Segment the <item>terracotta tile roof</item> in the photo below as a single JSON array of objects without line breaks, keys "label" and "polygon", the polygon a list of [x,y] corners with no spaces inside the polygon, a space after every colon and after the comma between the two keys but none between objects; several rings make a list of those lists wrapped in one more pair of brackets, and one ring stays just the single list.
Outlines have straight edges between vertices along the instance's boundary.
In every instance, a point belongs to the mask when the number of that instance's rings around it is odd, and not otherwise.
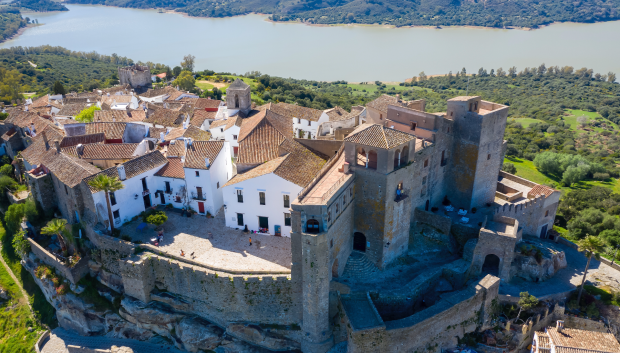
[{"label": "terracotta tile roof", "polygon": [[113,94],[117,92],[124,91],[131,91],[132,89],[130,85],[128,84],[124,84],[126,85],[120,85],[108,88],[102,90],[103,94],[104,94],[108,93]]},{"label": "terracotta tile roof", "polygon": [[[44,141],[43,137],[40,132],[33,140],[32,144],[25,149],[21,153],[22,158],[27,161],[30,165],[39,165],[43,159],[47,151],[46,150]],[[45,131],[48,141],[49,149],[55,149],[54,141],[61,141],[64,137],[56,130],[51,127],[47,127],[42,131]]]},{"label": "terracotta tile roof", "polygon": [[185,178],[185,174],[182,161],[181,163],[181,158],[177,157],[168,157],[168,163],[158,171],[155,175],[156,176],[175,178],[183,179]]},{"label": "terracotta tile roof", "polygon": [[224,141],[195,141],[186,150],[185,168],[200,169],[208,169],[206,166],[205,158],[209,158],[210,165],[214,163],[216,158],[224,146]]},{"label": "terracotta tile roof", "polygon": [[59,124],[63,126],[65,125],[74,124],[80,124],[82,123],[73,119],[56,118],[58,119],[54,120]]},{"label": "terracotta tile roof", "polygon": [[[154,151],[121,164],[125,167],[126,178],[129,179],[151,170],[161,167],[169,161],[162,155],[160,151]],[[89,177],[84,180],[87,184],[99,174],[104,174],[113,177],[118,177],[118,170],[115,166],[107,169]],[[88,185],[92,193],[96,193],[99,192]]]},{"label": "terracotta tile roof", "polygon": [[[112,144],[88,144],[83,146],[82,159],[106,160],[126,160],[134,158],[134,153],[139,143],[114,143]],[[78,157],[77,146],[72,146],[61,149],[63,152]]]},{"label": "terracotta tile roof", "polygon": [[[4,121],[4,125],[10,127],[12,124],[23,129],[27,128],[30,129],[32,124],[34,124],[36,134],[40,133],[44,129],[49,126],[55,129],[60,133],[62,133],[51,120],[41,117],[35,113],[15,110],[11,110],[8,116]],[[8,137],[3,135],[3,139],[8,140],[4,137]]]},{"label": "terracotta tile roof", "polygon": [[146,113],[144,110],[140,109],[136,109],[136,110],[127,111],[127,122],[141,122],[145,120],[146,118]]},{"label": "terracotta tile roof", "polygon": [[56,115],[61,116],[69,116],[74,117],[83,110],[88,107],[88,104],[84,103],[77,103],[73,104],[65,104]]},{"label": "terracotta tile roof", "polygon": [[99,172],[100,169],[84,161],[63,153],[58,153],[55,148],[52,148],[46,152],[41,163],[51,171],[61,182],[70,187],[74,187],[80,183],[84,179]]},{"label": "terracotta tile roof", "polygon": [[122,122],[94,122],[85,124],[86,134],[104,133],[107,139],[122,139],[126,128],[126,123]]},{"label": "terracotta tile roof", "polygon": [[17,129],[15,128],[11,128],[5,132],[0,138],[4,141],[8,141],[14,136],[17,131]]},{"label": "terracotta tile roof", "polygon": [[227,122],[225,127],[224,130],[227,130],[233,126],[241,127],[243,123],[244,119],[242,114],[234,114],[236,115],[230,117],[225,121]]},{"label": "terracotta tile roof", "polygon": [[81,135],[73,136],[65,136],[60,143],[60,148],[75,146],[79,144],[87,145],[85,144],[104,143],[105,141],[105,133],[98,133],[96,134]]},{"label": "terracotta tile roof", "polygon": [[293,132],[290,119],[279,115],[270,110],[264,110],[244,121],[241,127],[238,139],[239,143],[239,148],[237,162],[245,164],[260,164],[278,157],[281,155],[280,145],[287,139],[292,139]]},{"label": "terracotta tile roof", "polygon": [[169,157],[176,157],[185,156],[186,151],[185,149],[185,145],[184,141],[173,140],[170,143],[166,148],[166,156]]},{"label": "terracotta tile roof", "polygon": [[264,163],[244,173],[236,175],[222,186],[225,187],[258,177],[272,173],[283,163],[287,156],[283,156],[271,160]]},{"label": "terracotta tile roof", "polygon": [[187,103],[171,101],[173,102],[164,101],[166,102],[160,102],[148,103],[154,106],[159,108],[168,109],[176,111],[180,110],[186,106],[186,104]]},{"label": "terracotta tile roof", "polygon": [[87,97],[65,97],[67,98],[63,98],[63,101],[64,105],[75,104],[82,104],[93,103],[97,100],[95,98]]},{"label": "terracotta tile roof", "polygon": [[337,107],[327,110],[325,112],[328,116],[329,117],[329,121],[341,121],[350,119],[355,117],[357,115],[348,112],[342,108],[337,106]]},{"label": "terracotta tile roof", "polygon": [[33,102],[30,106],[30,108],[45,107],[49,105],[49,97],[47,94],[43,96],[33,101]]},{"label": "terracotta tile roof", "polygon": [[552,344],[556,346],[556,351],[560,352],[557,348],[561,347],[572,350],[564,350],[564,352],[568,353],[577,352],[572,349],[580,350],[586,350],[590,351],[616,353],[620,352],[620,345],[613,334],[593,331],[567,328],[563,328],[561,332],[557,332],[557,328],[553,327],[547,327],[547,333]]},{"label": "terracotta tile roof", "polygon": [[399,100],[395,97],[383,94],[383,95],[372,101],[367,104],[367,106],[375,109],[385,113],[387,114],[387,106],[390,105],[397,105],[398,101]]},{"label": "terracotta tile roof", "polygon": [[163,108],[155,111],[154,114],[149,117],[147,117],[144,121],[155,125],[159,125],[167,127],[176,127],[180,126],[183,122],[185,118],[185,114],[178,111]]},{"label": "terracotta tile roof", "polygon": [[415,136],[376,124],[362,124],[357,128],[348,136],[343,140],[372,147],[388,149],[401,145],[415,139]]},{"label": "terracotta tile roof", "polygon": [[167,131],[167,129],[165,128],[159,128],[149,127],[149,131],[147,137],[151,138],[155,138],[159,140],[160,136],[160,134],[162,131],[165,135]]},{"label": "terracotta tile roof", "polygon": [[104,103],[111,105],[115,103],[119,104],[130,103],[132,100],[133,96],[131,95],[113,95],[107,96],[108,95],[101,97],[101,102]]},{"label": "terracotta tile roof", "polygon": [[202,130],[197,127],[190,125],[186,130],[184,133],[183,137],[186,137],[191,138],[195,141],[209,141],[211,138],[211,133],[207,131]]},{"label": "terracotta tile roof", "polygon": [[174,128],[169,131],[165,136],[164,140],[167,141],[174,140],[183,137],[183,135],[186,129],[184,129],[181,127],[177,128]]},{"label": "terracotta tile roof", "polygon": [[44,115],[51,115],[52,106],[48,106],[34,107],[30,106],[29,109],[30,112],[39,114]]},{"label": "terracotta tile roof", "polygon": [[219,127],[223,127],[228,123],[228,119],[221,119],[211,122],[211,123],[209,128],[211,129]]},{"label": "terracotta tile roof", "polygon": [[318,121],[324,111],[292,104],[284,103],[278,103],[276,104],[271,104],[269,109],[275,112],[280,115],[285,116],[289,118],[296,118],[303,119],[311,121]]},{"label": "terracotta tile roof", "polygon": [[528,192],[527,197],[530,198],[534,198],[539,195],[543,195],[547,197],[553,194],[556,190],[547,186],[543,185],[536,185]]},{"label": "terracotta tile roof", "polygon": [[173,91],[175,92],[171,92],[169,97],[165,99],[167,100],[165,101],[174,101],[179,97],[184,94],[187,94],[187,92],[180,91],[178,90]]},{"label": "terracotta tile roof", "polygon": [[190,125],[196,126],[197,127],[201,127],[205,120],[211,120],[215,119],[217,112],[208,112],[204,110],[195,110],[193,115],[190,121]]},{"label": "terracotta tile roof", "polygon": [[100,110],[94,112],[93,122],[127,122],[128,118],[129,118],[127,114],[124,110]]},{"label": "terracotta tile roof", "polygon": [[170,95],[175,92],[179,92],[174,88],[169,86],[168,87],[156,89],[148,89],[148,91],[141,94],[139,94],[139,96],[148,98],[152,98],[164,95]]},{"label": "terracotta tile roof", "polygon": [[199,110],[203,110],[207,108],[217,108],[221,105],[222,101],[221,100],[217,100],[204,98],[190,98],[186,97],[181,99],[178,101],[192,105],[195,109]]}]

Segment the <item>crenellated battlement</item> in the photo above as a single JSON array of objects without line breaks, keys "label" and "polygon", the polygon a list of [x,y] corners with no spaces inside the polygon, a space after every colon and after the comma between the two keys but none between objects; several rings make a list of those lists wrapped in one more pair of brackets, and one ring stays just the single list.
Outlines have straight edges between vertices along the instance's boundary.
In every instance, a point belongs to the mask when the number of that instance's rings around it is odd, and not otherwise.
[{"label": "crenellated battlement", "polygon": [[525,201],[516,204],[510,203],[506,203],[496,208],[493,213],[494,215],[509,216],[511,217],[520,214],[522,214],[531,210],[534,208],[543,208],[545,199],[544,195],[538,195],[533,199],[529,199]]}]

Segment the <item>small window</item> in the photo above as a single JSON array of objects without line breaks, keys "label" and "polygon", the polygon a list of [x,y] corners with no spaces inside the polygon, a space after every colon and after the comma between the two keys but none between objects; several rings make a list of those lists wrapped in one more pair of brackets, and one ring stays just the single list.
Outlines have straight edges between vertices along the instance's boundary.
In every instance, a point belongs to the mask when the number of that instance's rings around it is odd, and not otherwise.
[{"label": "small window", "polygon": [[237,135],[233,135],[233,140],[237,140]]},{"label": "small window", "polygon": [[216,188],[219,189],[220,185],[220,184],[218,181],[216,184]]},{"label": "small window", "polygon": [[545,213],[545,217],[548,217],[549,213],[548,209]]},{"label": "small window", "polygon": [[343,196],[343,206],[345,206],[347,201],[347,197],[345,193]]},{"label": "small window", "polygon": [[328,219],[328,220],[326,221],[331,222],[331,209],[332,208],[328,209],[327,215]]},{"label": "small window", "polygon": [[110,192],[109,194],[110,200],[111,205],[116,205],[117,203],[115,196],[115,193],[114,192]]},{"label": "small window", "polygon": [[165,192],[167,193],[171,193],[170,181],[169,183],[169,181],[165,181]]},{"label": "small window", "polygon": [[427,158],[424,162],[424,168],[428,167],[429,163],[428,159]]},{"label": "small window", "polygon": [[284,213],[284,225],[287,226],[291,226],[291,214],[289,213]]},{"label": "small window", "polygon": [[113,218],[116,219],[120,218],[120,214],[119,210],[117,210],[113,212]]},{"label": "small window", "polygon": [[283,195],[283,207],[287,208],[290,207],[290,196],[288,195]]},{"label": "small window", "polygon": [[200,176],[199,171],[195,171],[195,176],[198,177]]},{"label": "small window", "polygon": [[339,210],[339,205],[336,201],[335,206],[335,213],[338,214]]},{"label": "small window", "polygon": [[380,116],[380,120],[384,119],[383,118],[381,113]]},{"label": "small window", "polygon": [[244,225],[243,214],[239,213],[237,213],[237,224],[238,226],[242,226]]},{"label": "small window", "polygon": [[422,181],[422,185],[425,185],[427,180],[427,179],[426,175],[425,177],[423,177]]},{"label": "small window", "polygon": [[352,197],[352,187],[351,189],[350,187],[349,192],[350,197]]},{"label": "small window", "polygon": [[450,129],[449,126],[447,129],[447,133],[450,133]]},{"label": "small window", "polygon": [[308,121],[308,126],[311,126],[311,121]]},{"label": "small window", "polygon": [[[451,118],[453,115],[453,111],[451,111],[450,114]],[[448,129],[449,131],[449,128]]]},{"label": "small window", "polygon": [[260,205],[264,205],[266,204],[265,199],[265,192],[259,192],[259,197]]},{"label": "small window", "polygon": [[219,129],[222,131],[220,132],[224,132],[224,129],[223,128]]},{"label": "small window", "polygon": [[417,123],[413,122],[411,122],[410,129],[413,131],[415,131],[417,126]]},{"label": "small window", "polygon": [[243,195],[242,190],[237,190],[237,197],[238,203],[243,203]]},{"label": "small window", "polygon": [[333,248],[333,239],[331,239],[330,242],[330,248]]},{"label": "small window", "polygon": [[487,160],[490,160],[491,156],[491,154],[488,154],[487,156]]}]

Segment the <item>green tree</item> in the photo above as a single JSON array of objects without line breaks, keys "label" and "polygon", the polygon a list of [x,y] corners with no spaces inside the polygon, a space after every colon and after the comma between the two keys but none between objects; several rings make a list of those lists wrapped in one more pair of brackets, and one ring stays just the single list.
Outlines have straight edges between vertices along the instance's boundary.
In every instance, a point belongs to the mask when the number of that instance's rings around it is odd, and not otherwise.
[{"label": "green tree", "polygon": [[54,95],[56,95],[60,94],[64,95],[66,94],[65,89],[61,82],[57,80],[57,81],[54,82],[53,91]]},{"label": "green tree", "polygon": [[579,250],[584,252],[588,259],[584,272],[577,300],[578,305],[579,304],[590,263],[593,256],[594,256],[598,259],[600,258],[599,253],[603,251],[604,247],[603,242],[597,237],[589,235],[585,238],[578,242]]},{"label": "green tree", "polygon": [[173,74],[169,66],[166,66],[166,71],[165,69],[166,76],[166,80],[168,80],[172,79],[173,75]]},{"label": "green tree", "polygon": [[76,115],[75,120],[78,121],[86,123],[92,122],[94,118],[94,112],[102,109],[94,105],[91,106],[86,108]]},{"label": "green tree", "polygon": [[22,98],[21,91],[22,87],[21,83],[23,76],[19,71],[15,70],[7,70],[3,68],[0,68],[0,99],[8,101],[14,100]]},{"label": "green tree", "polygon": [[18,254],[23,258],[29,253],[30,249],[30,244],[25,236],[25,231],[21,230],[20,229],[13,237],[12,244],[15,251]]},{"label": "green tree", "polygon": [[195,56],[194,56],[190,54],[184,56],[182,63],[181,61],[181,66],[183,69],[184,70],[189,71],[191,74],[194,70],[195,58]]},{"label": "green tree", "polygon": [[182,70],[182,68],[178,66],[175,66],[172,70],[172,72],[174,76],[174,77],[178,77],[180,74]]},{"label": "green tree", "polygon": [[173,80],[173,85],[178,86],[180,89],[188,91],[194,88],[195,86],[195,79],[190,71],[185,71],[185,70],[180,73],[180,74],[174,82]]},{"label": "green tree", "polygon": [[160,227],[162,225],[166,222],[168,218],[164,211],[160,211],[155,213],[154,213],[146,217],[146,221],[147,223],[155,225],[156,227]]},{"label": "green tree", "polygon": [[537,306],[538,304],[538,299],[534,296],[529,294],[529,292],[521,292],[520,294],[520,298],[518,302],[519,310],[518,314],[516,317],[517,320],[519,320],[520,315],[523,310],[530,310]]},{"label": "green tree", "polygon": [[67,222],[65,219],[60,219],[56,218],[49,221],[46,226],[41,229],[41,233],[51,236],[56,234],[60,244],[63,252],[67,250],[66,242],[62,233],[65,229]]},{"label": "green tree", "polygon": [[589,169],[587,165],[581,165],[577,166],[569,166],[563,174],[562,177],[562,181],[565,185],[570,186],[575,183],[585,179],[587,175]]},{"label": "green tree", "polygon": [[123,189],[124,187],[123,183],[116,177],[110,177],[104,174],[99,174],[93,179],[88,182],[89,185],[98,191],[103,191],[105,195],[107,208],[108,208],[108,214],[110,225],[111,230],[114,230],[114,224],[109,197],[109,193],[117,191]]},{"label": "green tree", "polygon": [[21,224],[23,220],[25,215],[24,204],[11,204],[8,208],[5,214],[5,221],[7,233],[10,235],[14,235],[20,230]]},{"label": "green tree", "polygon": [[616,74],[612,72],[609,72],[607,76],[608,78],[608,82],[611,82],[612,83],[616,81]]},{"label": "green tree", "polygon": [[536,155],[533,162],[536,167],[541,173],[546,174],[557,175],[561,175],[562,173],[559,156],[557,153],[549,152],[544,152]]},{"label": "green tree", "polygon": [[12,165],[8,164],[1,166],[0,168],[0,175],[11,176],[13,175],[13,170]]},{"label": "green tree", "polygon": [[514,164],[512,163],[510,163],[506,162],[508,163],[503,163],[502,168],[502,170],[508,173],[512,174],[516,174],[517,172],[517,170]]}]

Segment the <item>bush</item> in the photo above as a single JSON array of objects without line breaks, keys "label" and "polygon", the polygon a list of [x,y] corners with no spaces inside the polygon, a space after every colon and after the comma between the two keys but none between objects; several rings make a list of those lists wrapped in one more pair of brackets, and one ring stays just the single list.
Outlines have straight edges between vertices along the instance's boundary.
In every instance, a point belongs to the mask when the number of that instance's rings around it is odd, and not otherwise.
[{"label": "bush", "polygon": [[13,169],[12,165],[8,164],[1,166],[0,169],[0,175],[9,176],[9,177],[13,175]]},{"label": "bush", "polygon": [[512,163],[504,163],[502,166],[502,170],[508,173],[512,174],[516,174],[517,172],[517,170],[514,164]]},{"label": "bush", "polygon": [[600,180],[604,180],[609,179],[610,175],[607,173],[594,173],[593,176],[594,179]]},{"label": "bush", "polygon": [[167,221],[167,215],[162,211],[158,211],[146,217],[146,221],[147,223],[155,225],[157,227],[161,226],[163,224]]},{"label": "bush", "polygon": [[65,284],[61,284],[60,286],[56,287],[56,293],[59,295],[63,295],[69,292],[69,289],[67,285]]},{"label": "bush", "polygon": [[30,244],[26,238],[25,237],[25,232],[23,231],[18,231],[14,236],[12,241],[13,247],[16,253],[20,255],[22,258],[26,256],[30,251]]},{"label": "bush", "polygon": [[585,310],[587,316],[591,318],[596,317],[597,317],[601,314],[600,313],[598,309],[595,304],[596,303],[592,303],[588,305]]},{"label": "bush", "polygon": [[35,270],[35,275],[40,279],[44,277],[49,278],[51,278],[54,272],[50,266],[46,265],[39,265]]}]

